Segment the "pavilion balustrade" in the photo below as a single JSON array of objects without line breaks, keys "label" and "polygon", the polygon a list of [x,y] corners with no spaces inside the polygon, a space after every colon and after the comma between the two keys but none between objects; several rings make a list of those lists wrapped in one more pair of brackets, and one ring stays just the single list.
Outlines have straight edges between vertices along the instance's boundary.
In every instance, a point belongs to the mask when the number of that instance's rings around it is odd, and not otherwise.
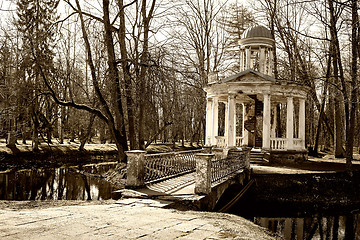
[{"label": "pavilion balustrade", "polygon": [[270,138],[270,148],[273,150],[289,150],[288,146],[289,141],[291,143],[292,141],[292,150],[301,150],[305,148],[304,145],[304,140],[303,140],[299,138],[288,139],[286,138]]},{"label": "pavilion balustrade", "polygon": [[226,140],[225,136],[218,136],[214,137],[216,138],[216,146],[220,148],[225,148],[226,146]]},{"label": "pavilion balustrade", "polygon": [[304,140],[303,140],[299,138],[294,138],[293,141],[293,146],[294,150],[300,150],[304,149]]},{"label": "pavilion balustrade", "polygon": [[245,138],[241,137],[236,137],[236,147],[240,147],[243,146],[243,139]]},{"label": "pavilion balustrade", "polygon": [[[217,136],[215,137],[216,141],[216,146],[219,148],[225,148],[227,146],[226,141],[226,136]],[[243,139],[245,138],[241,137],[236,137],[236,141],[236,145],[234,146],[239,147],[243,146]]]},{"label": "pavilion balustrade", "polygon": [[[299,138],[288,139],[286,138],[270,138],[270,149],[275,150],[290,150],[288,149],[296,150],[300,150],[305,149],[304,142],[304,140]],[[217,136],[215,137],[216,141],[216,147],[221,148],[225,148],[227,147],[226,140],[226,136]],[[244,146],[244,138],[242,137],[236,137],[236,147],[240,147]],[[290,149],[289,147],[289,143],[292,143]]]},{"label": "pavilion balustrade", "polygon": [[287,139],[285,138],[270,138],[270,148],[274,150],[286,150],[287,144]]}]

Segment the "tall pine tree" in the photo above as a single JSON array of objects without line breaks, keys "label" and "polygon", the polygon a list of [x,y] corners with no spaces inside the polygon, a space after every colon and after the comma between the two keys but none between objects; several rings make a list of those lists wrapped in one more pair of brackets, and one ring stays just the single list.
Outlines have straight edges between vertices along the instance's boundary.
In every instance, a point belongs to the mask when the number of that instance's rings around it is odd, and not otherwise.
[{"label": "tall pine tree", "polygon": [[53,64],[54,52],[52,51],[54,43],[54,37],[56,29],[54,24],[58,18],[56,10],[59,1],[45,0],[17,0],[17,18],[15,23],[22,40],[22,56],[20,70],[20,75],[27,92],[23,97],[29,98],[28,101],[33,131],[32,135],[33,145],[33,150],[37,152],[39,143],[39,129],[41,124],[48,132],[48,141],[51,141],[51,125],[48,119],[52,114],[51,102],[50,98],[41,96],[43,85],[40,76],[40,71],[39,66],[40,64],[45,74],[49,74],[53,68]]}]

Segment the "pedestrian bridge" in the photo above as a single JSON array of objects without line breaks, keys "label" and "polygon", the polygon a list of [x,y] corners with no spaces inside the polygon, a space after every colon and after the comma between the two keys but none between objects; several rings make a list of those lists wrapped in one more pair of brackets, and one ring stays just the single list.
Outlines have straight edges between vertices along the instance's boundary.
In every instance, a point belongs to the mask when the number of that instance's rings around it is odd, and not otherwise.
[{"label": "pedestrian bridge", "polygon": [[189,151],[154,154],[148,154],[144,151],[135,150],[126,152],[128,159],[126,188],[135,190],[137,194],[143,195],[144,197],[171,200],[176,204],[184,204],[193,209],[212,211],[218,201],[227,188],[233,184],[243,184],[244,186],[249,179],[250,167],[250,149],[233,149],[229,151],[225,150],[220,152],[211,153],[211,149],[202,149]]}]

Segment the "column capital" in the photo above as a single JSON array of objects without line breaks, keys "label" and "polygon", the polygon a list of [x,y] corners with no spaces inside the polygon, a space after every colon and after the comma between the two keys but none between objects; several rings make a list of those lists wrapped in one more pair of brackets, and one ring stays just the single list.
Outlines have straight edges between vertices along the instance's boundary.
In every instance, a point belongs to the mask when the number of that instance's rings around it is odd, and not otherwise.
[{"label": "column capital", "polygon": [[236,94],[237,93],[229,92],[228,94],[228,98],[233,99],[235,98]]}]

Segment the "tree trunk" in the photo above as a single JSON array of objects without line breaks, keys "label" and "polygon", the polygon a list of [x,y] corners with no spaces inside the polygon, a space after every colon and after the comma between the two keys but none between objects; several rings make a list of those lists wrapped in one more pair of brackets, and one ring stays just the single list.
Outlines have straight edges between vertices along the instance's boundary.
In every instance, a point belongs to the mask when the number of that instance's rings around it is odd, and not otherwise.
[{"label": "tree trunk", "polygon": [[320,133],[321,128],[321,124],[324,112],[325,100],[322,104],[321,109],[319,114],[319,118],[317,127],[316,132],[316,136],[314,145],[313,150],[313,155],[316,156],[318,155],[318,148]]},{"label": "tree trunk", "polygon": [[32,143],[32,147],[34,152],[40,151],[39,150],[39,133],[38,129],[39,127],[39,123],[36,116],[33,116],[33,126]]},{"label": "tree trunk", "polygon": [[[277,9],[277,0],[274,0],[271,11],[270,16],[270,31],[273,38],[275,41],[275,20]],[[277,61],[276,46],[274,41],[273,48],[273,55],[274,67],[273,71],[274,75],[274,78],[278,80],[278,74],[277,65],[278,59]],[[271,5],[271,1],[269,1],[269,5]]]},{"label": "tree trunk", "polygon": [[59,140],[60,144],[63,144],[64,140],[64,130],[65,114],[65,110],[64,108],[66,107],[60,106],[60,116],[58,122],[58,130]]},{"label": "tree trunk", "polygon": [[145,99],[143,95],[146,94],[146,76],[148,61],[148,45],[149,41],[150,21],[152,18],[156,0],[152,0],[151,7],[148,14],[146,13],[147,5],[146,0],[142,0],[142,6],[141,10],[143,19],[143,43],[142,52],[140,60],[140,64],[139,85],[139,93],[138,97],[139,101],[139,114],[138,118],[139,122],[139,127],[138,131],[139,139],[139,148],[144,150],[145,144],[145,139],[144,135],[145,131]]},{"label": "tree trunk", "polygon": [[121,60],[122,72],[124,81],[125,93],[127,111],[128,119],[128,127],[129,133],[130,149],[135,149],[136,147],[135,117],[134,104],[132,94],[132,88],[130,72],[130,63],[127,61],[128,57],[126,41],[126,35],[125,14],[123,0],[118,0],[119,12],[119,19],[120,21],[118,34],[120,45],[120,51],[122,62]]},{"label": "tree trunk", "polygon": [[344,157],[343,148],[344,145],[343,140],[344,129],[343,128],[343,115],[341,103],[338,99],[338,97],[335,97],[334,99],[335,119],[334,118],[335,125],[335,139],[334,143],[335,151],[334,153],[336,158],[342,158]]},{"label": "tree trunk", "polygon": [[[126,161],[126,156],[124,152],[128,150],[124,119],[121,94],[119,74],[118,72],[113,40],[110,19],[109,14],[110,16],[109,9],[109,0],[103,0],[104,23],[105,37],[105,43],[107,51],[108,57],[108,63],[110,75],[113,82],[113,86],[115,87],[115,97],[114,101],[116,102],[116,106],[115,115],[117,119],[116,123],[112,120],[111,114],[109,114],[110,118],[109,121],[111,128],[111,132],[118,148],[119,156],[122,161]],[[115,125],[117,123],[118,126]]]},{"label": "tree trunk", "polygon": [[[332,56],[333,61],[334,83],[335,85],[341,83],[342,88],[341,91],[344,100],[345,114],[345,132],[349,131],[349,123],[348,119],[349,115],[348,110],[348,99],[344,76],[342,63],[341,58],[340,47],[338,37],[337,26],[336,26],[338,18],[335,13],[334,4],[333,0],[328,0],[330,19],[330,25],[331,43],[332,47],[330,53],[333,57]],[[337,134],[334,140],[335,146],[335,155],[341,156],[340,153],[340,148],[343,148],[343,144],[341,134],[342,134],[341,130],[343,123],[340,127],[341,122],[340,121],[342,117],[340,108],[339,108],[341,100],[338,98],[339,94],[335,92],[335,120],[336,130]],[[342,155],[344,152],[342,150]]]},{"label": "tree trunk", "polygon": [[352,20],[352,33],[351,42],[352,50],[351,73],[351,80],[350,87],[351,85],[350,99],[349,120],[348,127],[346,133],[346,162],[347,170],[351,176],[352,174],[352,169],[353,149],[354,141],[355,119],[355,114],[357,107],[357,96],[358,92],[357,89],[358,65],[357,67],[358,59],[358,50],[359,46],[358,39],[359,19],[358,14],[358,0],[351,0]]},{"label": "tree trunk", "polygon": [[80,142],[80,145],[79,150],[82,151],[84,150],[84,147],[87,141],[88,140],[91,133],[92,127],[95,120],[96,115],[95,114],[91,114],[90,116],[89,123],[87,129]]}]

